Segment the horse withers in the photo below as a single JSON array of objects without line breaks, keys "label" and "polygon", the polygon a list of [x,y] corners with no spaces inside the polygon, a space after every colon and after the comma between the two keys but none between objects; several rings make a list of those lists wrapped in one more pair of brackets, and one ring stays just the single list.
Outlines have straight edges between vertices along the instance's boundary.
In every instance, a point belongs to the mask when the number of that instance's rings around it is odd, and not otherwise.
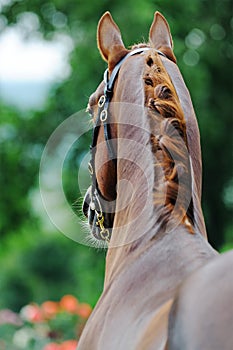
[{"label": "horse withers", "polygon": [[[171,35],[167,21],[160,13],[156,12],[149,32],[149,44],[144,43],[133,46],[131,50],[125,49],[119,29],[108,12],[100,19],[97,32],[98,47],[102,56],[108,65],[103,81],[89,99],[88,110],[93,120],[93,138],[91,148],[91,161],[89,167],[92,178],[92,183],[84,199],[83,210],[88,219],[96,246],[108,246],[106,261],[105,279],[103,292],[87,323],[81,336],[78,348],[85,350],[96,349],[107,350],[176,349],[183,349],[179,344],[189,344],[188,349],[196,349],[194,341],[201,333],[206,334],[206,339],[211,338],[211,328],[203,328],[199,334],[190,332],[188,341],[181,330],[184,315],[188,327],[189,311],[193,312],[193,325],[198,317],[194,314],[199,308],[197,295],[191,309],[186,308],[193,291],[201,292],[205,286],[211,295],[213,289],[203,285],[198,289],[199,277],[193,273],[197,270],[202,277],[202,267],[218,255],[207,242],[205,225],[201,207],[201,178],[202,168],[199,130],[189,93],[176,64]],[[226,344],[227,339],[220,339],[221,344]],[[204,319],[199,324],[205,325]]]}]

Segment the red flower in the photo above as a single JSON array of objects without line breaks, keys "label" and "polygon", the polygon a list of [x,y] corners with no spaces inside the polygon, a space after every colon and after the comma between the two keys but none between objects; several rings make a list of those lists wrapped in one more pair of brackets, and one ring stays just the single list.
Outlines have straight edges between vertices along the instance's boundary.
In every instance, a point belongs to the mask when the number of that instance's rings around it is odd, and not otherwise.
[{"label": "red flower", "polygon": [[60,305],[61,309],[62,309],[70,313],[76,313],[78,308],[79,304],[78,300],[72,295],[64,295],[60,301]]},{"label": "red flower", "polygon": [[92,309],[90,305],[85,303],[80,303],[82,304],[79,304],[77,312],[78,315],[84,318],[88,318],[90,315],[92,311]]},{"label": "red flower", "polygon": [[54,343],[50,343],[44,346],[43,350],[76,350],[78,344],[77,340],[67,340],[60,344]]},{"label": "red flower", "polygon": [[60,350],[76,350],[78,343],[76,340],[70,340],[63,342],[61,345]]},{"label": "red flower", "polygon": [[50,319],[52,318],[58,313],[59,309],[59,304],[53,301],[45,301],[41,306],[41,308],[43,312],[44,316],[46,319]]},{"label": "red flower", "polygon": [[49,343],[48,345],[47,343],[43,349],[44,350],[61,350],[61,345],[56,343]]}]

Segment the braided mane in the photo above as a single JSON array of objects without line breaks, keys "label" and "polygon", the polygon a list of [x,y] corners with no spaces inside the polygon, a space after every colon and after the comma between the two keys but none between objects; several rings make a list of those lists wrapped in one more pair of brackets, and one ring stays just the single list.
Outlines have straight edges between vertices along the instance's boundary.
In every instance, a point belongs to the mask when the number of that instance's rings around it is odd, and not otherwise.
[{"label": "braided mane", "polygon": [[193,234],[194,216],[193,211],[192,192],[191,169],[187,142],[185,118],[175,89],[158,55],[152,51],[146,56],[146,67],[144,71],[143,78],[145,82],[145,103],[149,120],[151,132],[150,141],[155,160],[155,175],[154,196],[154,204],[160,213],[159,220],[162,226],[177,220],[187,226],[188,230]]}]

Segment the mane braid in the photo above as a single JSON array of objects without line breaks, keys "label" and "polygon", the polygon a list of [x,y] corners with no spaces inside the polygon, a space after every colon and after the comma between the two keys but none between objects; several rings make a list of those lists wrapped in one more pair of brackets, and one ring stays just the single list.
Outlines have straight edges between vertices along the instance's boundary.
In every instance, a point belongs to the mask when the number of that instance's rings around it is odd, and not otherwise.
[{"label": "mane braid", "polygon": [[[155,160],[154,165],[155,169],[154,198],[154,204],[159,212],[159,218],[158,220],[162,227],[167,227],[168,222],[179,222],[186,226],[190,233],[194,233],[194,218],[192,196],[191,170],[186,135],[186,125],[184,115],[177,95],[173,85],[161,62],[160,58],[156,56],[147,58],[148,63],[144,73],[145,87],[145,102],[151,130],[151,134],[150,141]],[[191,201],[187,204],[187,198]]]}]

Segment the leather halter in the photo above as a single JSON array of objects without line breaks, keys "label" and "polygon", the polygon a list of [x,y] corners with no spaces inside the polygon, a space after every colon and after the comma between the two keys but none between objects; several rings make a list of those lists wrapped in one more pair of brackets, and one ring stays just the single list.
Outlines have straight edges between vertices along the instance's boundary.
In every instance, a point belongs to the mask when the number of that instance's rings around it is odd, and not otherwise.
[{"label": "leather halter", "polygon": [[[104,75],[104,84],[105,82],[104,94],[99,98],[98,105],[98,112],[96,120],[94,126],[93,131],[92,142],[90,148],[91,155],[91,159],[88,165],[90,174],[92,178],[90,210],[95,212],[97,216],[97,220],[96,225],[100,227],[100,238],[108,242],[109,242],[110,238],[110,234],[109,230],[105,227],[104,222],[104,213],[101,204],[101,198],[105,200],[101,194],[98,185],[95,168],[95,158],[97,142],[99,131],[102,124],[104,128],[104,136],[108,151],[109,159],[113,161],[115,167],[116,165],[116,155],[111,140],[111,136],[108,111],[110,101],[113,95],[113,91],[115,82],[119,72],[120,68],[127,58],[135,55],[140,54],[151,49],[152,48],[146,47],[142,47],[144,48],[139,48],[129,52],[129,53],[120,60],[114,68],[110,76],[109,75],[108,69],[105,70]],[[166,55],[160,51],[153,49],[160,55],[166,57]]]}]

